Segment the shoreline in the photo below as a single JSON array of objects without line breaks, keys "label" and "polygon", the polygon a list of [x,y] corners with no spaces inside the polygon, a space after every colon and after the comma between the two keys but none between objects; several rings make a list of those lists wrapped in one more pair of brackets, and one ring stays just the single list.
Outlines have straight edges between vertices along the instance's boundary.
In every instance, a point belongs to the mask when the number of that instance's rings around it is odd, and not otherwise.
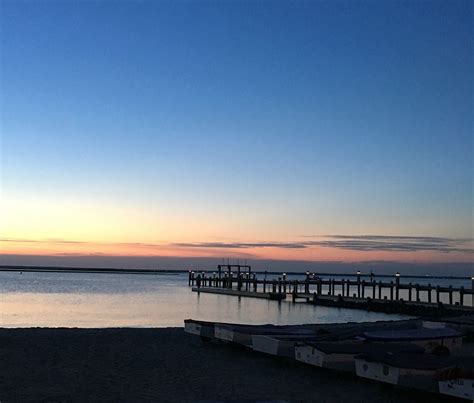
[{"label": "shoreline", "polygon": [[20,401],[188,401],[251,400],[369,402],[412,402],[427,398],[432,402],[453,401],[434,394],[392,387],[388,385],[364,380],[349,374],[343,374],[261,354],[240,347],[210,342],[203,342],[197,337],[185,333],[183,328],[162,328],[0,328],[0,401]]},{"label": "shoreline", "polygon": [[[157,275],[164,274],[168,275],[171,274],[187,274],[190,270],[180,269],[137,269],[117,268],[105,267],[101,268],[85,267],[55,266],[5,265],[0,265],[0,272],[36,272],[59,273],[87,273],[110,274],[153,274]],[[426,275],[415,275],[403,275],[404,278],[423,279],[454,280],[470,280],[472,276],[448,276]],[[281,275],[285,272],[288,276],[301,275],[305,275],[305,272],[295,271],[273,271],[253,270],[255,274]],[[355,277],[356,273],[321,272],[317,272],[318,275],[323,276],[346,277]],[[388,274],[376,274],[376,278],[392,278],[395,276]],[[199,270],[199,272],[211,273],[215,272],[215,269]],[[361,277],[370,277],[367,273]]]}]

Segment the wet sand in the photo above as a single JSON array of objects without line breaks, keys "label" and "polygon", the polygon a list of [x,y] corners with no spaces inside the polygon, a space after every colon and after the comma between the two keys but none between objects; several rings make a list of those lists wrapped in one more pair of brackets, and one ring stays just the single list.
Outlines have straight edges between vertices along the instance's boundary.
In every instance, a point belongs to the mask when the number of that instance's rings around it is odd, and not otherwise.
[{"label": "wet sand", "polygon": [[208,342],[203,343],[196,337],[187,334],[180,328],[154,329],[0,329],[0,402],[32,401],[53,402],[84,401],[174,401],[266,400],[337,402],[415,402],[427,399],[431,402],[442,402],[453,401],[440,396],[407,390],[364,380],[355,377],[255,353],[244,348]]}]

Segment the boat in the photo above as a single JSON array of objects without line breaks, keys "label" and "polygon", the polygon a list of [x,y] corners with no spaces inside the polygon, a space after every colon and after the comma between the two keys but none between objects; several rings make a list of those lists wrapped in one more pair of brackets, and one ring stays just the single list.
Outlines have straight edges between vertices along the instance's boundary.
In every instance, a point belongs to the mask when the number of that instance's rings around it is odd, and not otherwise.
[{"label": "boat", "polygon": [[208,339],[213,339],[215,331],[215,325],[219,324],[226,324],[224,323],[207,321],[203,321],[191,319],[185,319],[184,322],[184,331],[188,333]]},{"label": "boat", "polygon": [[333,342],[311,342],[297,343],[295,347],[295,359],[308,364],[320,367],[353,372],[355,371],[355,365],[354,361],[355,357],[365,353],[373,352],[386,353],[390,352],[393,353],[407,352],[414,353],[424,353],[424,348],[408,343],[375,343],[350,340],[351,341]]},{"label": "boat", "polygon": [[205,338],[215,338],[224,341],[231,341],[246,345],[252,345],[246,341],[251,338],[251,332],[266,334],[294,332],[301,328],[301,332],[312,332],[306,329],[311,329],[319,325],[288,325],[284,326],[268,325],[253,325],[217,322],[196,320],[192,319],[186,319],[184,322],[184,328],[185,332]]},{"label": "boat", "polygon": [[253,350],[273,355],[295,358],[295,343],[311,342],[336,341],[356,339],[366,331],[370,330],[385,329],[414,329],[419,327],[421,322],[414,320],[403,320],[401,321],[385,321],[356,323],[322,324],[316,326],[312,334],[308,335],[307,333],[301,334],[252,334],[252,346]]},{"label": "boat", "polygon": [[441,371],[438,380],[439,393],[472,401],[474,401],[474,360],[472,356],[470,357],[466,357],[456,362],[456,367]]},{"label": "boat", "polygon": [[350,338],[362,333],[362,331],[380,329],[411,329],[419,327],[421,322],[416,319],[393,321],[384,321],[357,323],[353,322],[346,323],[318,324],[284,325],[274,325],[270,324],[256,325],[224,323],[220,322],[211,322],[189,319],[185,319],[185,331],[189,333],[208,338],[215,338],[222,341],[238,343],[247,346],[252,347],[252,336],[297,336],[296,340],[301,337],[314,337],[316,336],[328,339],[333,339],[337,336],[338,340]]},{"label": "boat", "polygon": [[438,392],[437,374],[442,371],[454,367],[455,363],[452,357],[434,355],[432,354],[401,352],[396,353],[388,352],[372,351],[355,357],[355,367],[357,376],[396,385],[421,389],[433,392]]},{"label": "boat", "polygon": [[314,335],[319,325],[310,324],[304,325],[286,325],[282,326],[272,325],[240,325],[220,324],[216,324],[214,330],[215,330],[214,337],[223,341],[236,343],[251,347],[252,347],[252,336],[257,335],[304,335],[309,337]]},{"label": "boat", "polygon": [[418,328],[416,329],[408,329],[386,330],[368,331],[363,333],[363,337],[369,341],[386,342],[404,342],[416,344],[424,348],[429,352],[434,352],[444,350],[448,353],[462,347],[462,334],[456,330],[449,328]]},{"label": "boat", "polygon": [[457,330],[463,333],[469,333],[474,332],[474,314],[466,314],[461,316],[455,317],[451,317],[443,319],[443,320],[448,326]]},{"label": "boat", "polygon": [[294,358],[295,354],[295,347],[296,343],[314,342],[319,340],[321,336],[316,333],[309,335],[258,335],[252,335],[252,349],[255,351],[267,354],[290,358]]}]

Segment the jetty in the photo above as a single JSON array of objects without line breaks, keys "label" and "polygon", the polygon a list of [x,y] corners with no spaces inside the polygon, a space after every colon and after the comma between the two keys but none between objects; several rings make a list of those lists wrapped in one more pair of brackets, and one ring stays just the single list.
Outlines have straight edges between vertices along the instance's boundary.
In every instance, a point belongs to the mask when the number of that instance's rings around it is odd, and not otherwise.
[{"label": "jetty", "polygon": [[303,279],[291,279],[285,272],[276,278],[268,279],[266,273],[264,278],[259,278],[249,265],[229,264],[217,265],[217,272],[207,272],[189,271],[188,285],[196,292],[220,294],[242,297],[262,298],[280,301],[287,299],[295,303],[303,302],[311,304],[344,308],[368,310],[389,313],[398,313],[419,316],[453,316],[474,313],[474,275],[471,279],[471,287],[458,287],[416,283],[410,282],[406,283],[401,281],[402,275],[397,272],[392,280],[376,280],[374,275],[364,276],[358,270],[354,276],[346,278],[322,278],[314,273],[306,272]]}]

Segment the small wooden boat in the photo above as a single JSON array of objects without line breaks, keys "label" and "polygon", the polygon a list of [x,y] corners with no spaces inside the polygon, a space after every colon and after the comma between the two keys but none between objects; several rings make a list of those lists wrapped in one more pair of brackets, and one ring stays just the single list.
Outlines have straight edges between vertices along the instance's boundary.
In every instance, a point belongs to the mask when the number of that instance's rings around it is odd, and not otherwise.
[{"label": "small wooden boat", "polygon": [[386,353],[375,351],[355,356],[355,366],[357,376],[387,383],[431,391],[432,392],[438,392],[437,374],[442,371],[451,368],[455,365],[453,359],[450,357],[427,354],[399,352],[400,353]]},{"label": "small wooden boat", "polygon": [[338,370],[354,372],[355,368],[354,358],[362,354],[371,352],[388,353],[386,352],[397,353],[403,352],[418,353],[424,353],[424,348],[408,343],[375,343],[349,340],[351,341],[333,342],[313,342],[297,343],[295,347],[295,359],[302,362],[320,367],[329,368]]},{"label": "small wooden boat", "polygon": [[424,348],[430,353],[441,346],[450,352],[459,348],[462,346],[462,334],[455,330],[450,328],[419,328],[417,329],[395,330],[385,330],[364,332],[363,336],[369,341],[385,342],[412,343],[420,346]]}]

